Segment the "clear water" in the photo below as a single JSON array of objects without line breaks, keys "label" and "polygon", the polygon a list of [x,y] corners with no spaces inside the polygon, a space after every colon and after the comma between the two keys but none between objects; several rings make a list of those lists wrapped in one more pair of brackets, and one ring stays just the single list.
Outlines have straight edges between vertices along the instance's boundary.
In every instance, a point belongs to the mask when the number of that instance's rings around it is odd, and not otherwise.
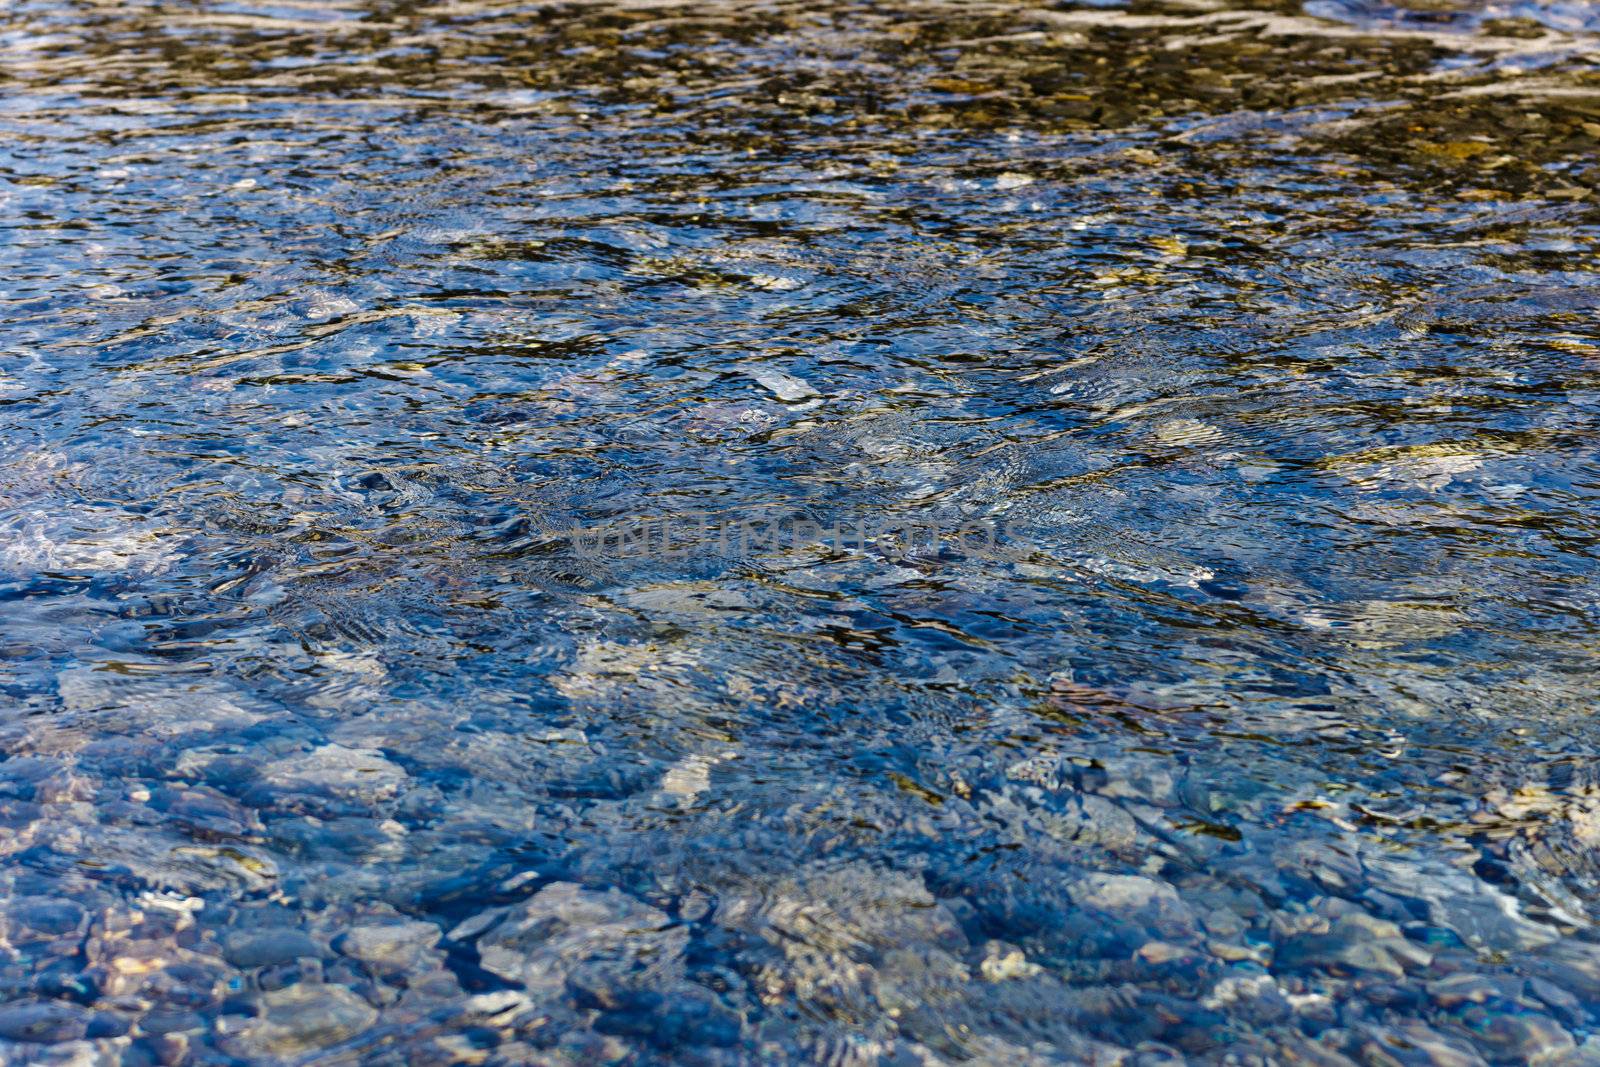
[{"label": "clear water", "polygon": [[[1600,605],[1600,225],[1600,7],[1591,1],[1394,6],[1326,0],[1250,10],[1213,3],[623,3],[11,0],[0,14],[0,1053],[10,1063],[1347,1063],[1600,1062],[1600,731],[1594,724]],[[871,528],[867,537],[727,542],[726,529],[755,519]],[[675,552],[589,545],[569,532],[654,524],[686,537]],[[918,543],[898,523],[987,531]]]}]

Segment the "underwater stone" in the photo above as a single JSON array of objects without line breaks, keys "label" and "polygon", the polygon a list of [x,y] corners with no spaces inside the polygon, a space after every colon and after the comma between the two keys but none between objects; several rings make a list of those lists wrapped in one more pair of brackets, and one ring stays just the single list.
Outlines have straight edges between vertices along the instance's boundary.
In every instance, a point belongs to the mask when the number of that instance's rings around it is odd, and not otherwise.
[{"label": "underwater stone", "polygon": [[1520,1064],[1536,1065],[1557,1062],[1572,1052],[1576,1046],[1572,1036],[1551,1018],[1541,1014],[1496,1014],[1488,1020],[1479,1037],[1479,1042],[1494,1052],[1499,1059]]},{"label": "underwater stone", "polygon": [[342,799],[374,804],[392,799],[397,795],[408,776],[404,770],[373,749],[354,749],[331,743],[301,755],[277,761],[264,768],[261,781],[274,789],[331,795]]},{"label": "underwater stone", "polygon": [[1353,935],[1349,930],[1337,930],[1326,934],[1303,934],[1292,937],[1279,945],[1274,958],[1274,969],[1279,971],[1320,970],[1339,975],[1374,975],[1397,979],[1402,978],[1405,972],[1391,954],[1374,941]]},{"label": "underwater stone", "polygon": [[224,958],[234,966],[249,969],[276,965],[307,957],[320,957],[324,952],[310,937],[301,931],[290,929],[269,929],[254,931],[236,931],[229,934],[224,942]]},{"label": "underwater stone", "polygon": [[336,985],[298,984],[266,994],[261,1000],[265,1010],[263,1022],[249,1034],[245,1044],[252,1053],[276,1056],[297,1056],[333,1045],[366,1030],[377,1018],[377,1011],[346,987]]},{"label": "underwater stone", "polygon": [[0,1038],[24,1042],[50,1043],[77,1040],[85,1034],[90,1018],[89,1013],[81,1007],[56,1001],[23,1002],[0,1006]]},{"label": "underwater stone", "polygon": [[596,891],[562,881],[546,886],[530,899],[509,909],[505,917],[477,942],[483,968],[523,985],[533,994],[556,994],[569,980],[578,983],[604,1005],[617,1000],[622,991],[659,989],[682,976],[682,955],[689,937],[684,929],[670,927],[668,915],[615,889]]},{"label": "underwater stone", "polygon": [[44,941],[82,933],[85,914],[83,908],[75,901],[40,897],[18,897],[0,906],[0,929],[13,944],[34,941]]},{"label": "underwater stone", "polygon": [[442,932],[435,924],[418,921],[408,921],[394,924],[375,924],[354,926],[335,940],[334,947],[343,954],[366,962],[399,966],[413,960],[440,940]]}]

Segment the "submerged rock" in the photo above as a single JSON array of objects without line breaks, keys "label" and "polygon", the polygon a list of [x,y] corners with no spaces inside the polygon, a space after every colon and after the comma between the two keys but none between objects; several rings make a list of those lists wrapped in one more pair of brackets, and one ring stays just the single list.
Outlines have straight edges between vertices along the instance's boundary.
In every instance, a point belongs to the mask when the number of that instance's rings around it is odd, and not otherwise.
[{"label": "submerged rock", "polygon": [[260,781],[263,786],[275,791],[313,793],[366,804],[376,804],[395,799],[408,777],[403,769],[374,749],[354,749],[329,743],[303,754],[276,761],[263,768]]},{"label": "submerged rock", "polygon": [[568,988],[603,1008],[615,1008],[634,991],[659,991],[682,979],[687,930],[672,926],[668,915],[615,889],[596,892],[568,882],[550,884],[525,902],[508,910],[496,925],[477,940],[482,967],[505,978],[522,983],[531,994],[549,997]]},{"label": "submerged rock", "polygon": [[247,1054],[280,1057],[297,1056],[323,1049],[355,1036],[369,1028],[378,1017],[378,1011],[346,987],[335,985],[297,984],[266,994],[262,999],[263,1017],[260,1023],[249,1031],[241,1043]]},{"label": "submerged rock", "polygon": [[297,930],[284,928],[247,931],[243,930],[231,932],[224,941],[224,958],[234,966],[247,969],[277,965],[305,957],[321,957],[324,953],[320,946],[304,933]]},{"label": "submerged rock", "polygon": [[83,908],[75,901],[41,897],[19,897],[0,905],[0,933],[13,945],[35,942],[48,942],[81,935],[85,928],[85,913]]},{"label": "submerged rock", "polygon": [[755,380],[784,402],[797,402],[820,396],[819,392],[807,382],[795,376],[773,368],[752,368],[748,373]]},{"label": "submerged rock", "polygon": [[1488,1020],[1478,1037],[1479,1043],[1494,1054],[1497,1060],[1519,1064],[1538,1065],[1561,1062],[1575,1050],[1576,1044],[1570,1034],[1551,1018],[1541,1014],[1496,1014]]},{"label": "submerged rock", "polygon": [[1282,971],[1313,969],[1344,976],[1366,975],[1400,979],[1405,971],[1389,952],[1369,939],[1362,939],[1345,932],[1324,934],[1303,934],[1289,939],[1278,948],[1274,962],[1275,968]]},{"label": "submerged rock", "polygon": [[366,924],[352,927],[335,941],[334,947],[343,954],[370,964],[392,967],[403,967],[413,962],[439,942],[443,932],[435,924],[418,921],[404,921],[390,924]]},{"label": "submerged rock", "polygon": [[36,1001],[0,1005],[0,1038],[22,1042],[52,1043],[75,1040],[84,1036],[90,1023],[90,1013],[80,1006],[56,1001]]},{"label": "submerged rock", "polygon": [[1119,922],[1146,925],[1168,937],[1186,938],[1197,932],[1197,923],[1192,911],[1170,884],[1143,876],[1095,873],[1085,877],[1070,888],[1071,899],[1078,905],[1113,917]]}]

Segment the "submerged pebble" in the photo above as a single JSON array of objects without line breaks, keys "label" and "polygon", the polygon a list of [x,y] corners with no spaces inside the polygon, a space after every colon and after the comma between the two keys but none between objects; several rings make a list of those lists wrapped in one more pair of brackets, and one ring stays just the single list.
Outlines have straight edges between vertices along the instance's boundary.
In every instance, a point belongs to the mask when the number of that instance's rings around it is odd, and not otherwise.
[{"label": "submerged pebble", "polygon": [[24,1002],[0,1005],[0,1039],[23,1042],[50,1043],[69,1041],[85,1036],[90,1022],[89,1012],[76,1005],[56,1001]]},{"label": "submerged pebble", "polygon": [[263,1014],[259,1023],[247,1031],[236,1044],[247,1055],[277,1057],[297,1057],[333,1046],[366,1030],[378,1017],[378,1011],[346,987],[334,985],[294,985],[266,994],[261,1000]]},{"label": "submerged pebble", "polygon": [[602,1008],[617,1008],[630,994],[657,995],[682,972],[681,955],[688,941],[687,930],[672,925],[667,915],[614,889],[598,892],[560,881],[547,886],[521,905],[510,909],[476,943],[484,968],[522,984],[534,996],[557,996],[564,988]]}]

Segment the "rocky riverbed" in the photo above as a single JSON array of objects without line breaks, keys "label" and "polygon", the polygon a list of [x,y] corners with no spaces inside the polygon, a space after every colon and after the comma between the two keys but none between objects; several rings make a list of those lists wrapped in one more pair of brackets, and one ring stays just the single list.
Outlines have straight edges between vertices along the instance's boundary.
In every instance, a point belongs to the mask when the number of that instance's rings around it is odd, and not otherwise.
[{"label": "rocky riverbed", "polygon": [[1600,230],[1600,6],[1569,3],[1019,3],[15,0],[0,11],[0,1054],[3,1064],[1434,1064],[1600,1064],[1600,729],[1596,729]]}]

